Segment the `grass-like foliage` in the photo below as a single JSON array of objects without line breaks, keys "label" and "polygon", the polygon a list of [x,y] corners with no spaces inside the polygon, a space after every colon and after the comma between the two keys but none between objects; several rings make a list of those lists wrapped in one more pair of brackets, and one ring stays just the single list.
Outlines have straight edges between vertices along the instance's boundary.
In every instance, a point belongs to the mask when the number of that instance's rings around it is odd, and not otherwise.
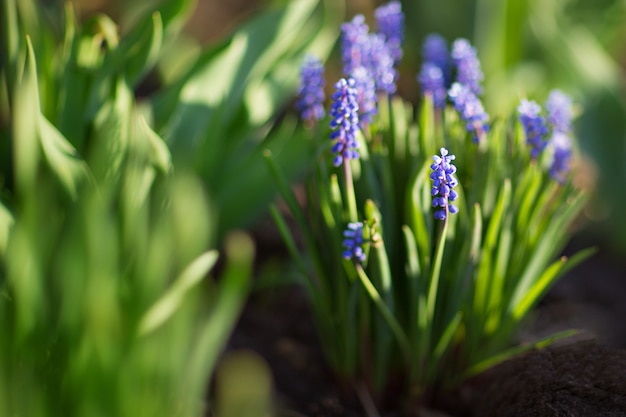
[{"label": "grass-like foliage", "polygon": [[[443,87],[443,98],[434,103],[434,85],[422,82],[424,96],[418,111],[400,97],[390,97],[379,89],[375,115],[364,122],[360,111],[367,108],[367,83],[359,84],[357,71],[346,69],[346,79],[337,83],[328,117],[319,119],[309,138],[317,147],[315,167],[306,179],[306,207],[301,207],[269,152],[266,159],[303,238],[304,250],[299,252],[293,234],[278,210],[273,210],[274,218],[303,275],[303,285],[309,295],[327,357],[338,374],[352,380],[366,380],[375,392],[384,389],[392,376],[401,375],[418,395],[449,387],[530,346],[514,346],[514,338],[530,312],[558,277],[592,253],[589,249],[569,258],[558,256],[572,232],[571,225],[585,203],[587,195],[571,183],[576,149],[568,141],[566,170],[559,164],[561,147],[546,135],[560,131],[549,123],[552,119],[531,112],[540,107],[525,100],[515,115],[499,114],[489,122],[478,97],[482,76],[478,63],[467,64],[464,59],[477,60],[470,44],[465,41],[455,43],[450,66],[434,74]],[[367,55],[354,53],[355,27],[363,23],[357,18],[343,27],[343,48],[352,48],[347,57]],[[532,345],[537,347],[553,340],[557,335]],[[448,150],[455,158],[444,158]]]},{"label": "grass-like foliage", "polygon": [[[301,169],[305,145],[289,141],[296,123],[266,137],[297,82],[299,58],[306,51],[327,56],[338,32],[331,17],[340,15],[333,2],[303,1],[263,12],[218,44],[205,48],[180,33],[196,2],[189,0],[167,0],[121,27],[107,16],[99,13],[79,23],[70,4],[63,9],[30,1],[7,0],[2,3],[2,69],[0,73],[0,189],[0,416],[104,415],[199,416],[205,411],[208,381],[249,290],[253,253],[250,237],[230,230],[249,224],[265,209],[275,190],[262,158],[262,149],[268,147],[281,156],[281,167],[291,173]],[[213,247],[223,248],[219,280],[206,279],[221,256]],[[218,405],[222,411],[238,406],[225,400]]]}]

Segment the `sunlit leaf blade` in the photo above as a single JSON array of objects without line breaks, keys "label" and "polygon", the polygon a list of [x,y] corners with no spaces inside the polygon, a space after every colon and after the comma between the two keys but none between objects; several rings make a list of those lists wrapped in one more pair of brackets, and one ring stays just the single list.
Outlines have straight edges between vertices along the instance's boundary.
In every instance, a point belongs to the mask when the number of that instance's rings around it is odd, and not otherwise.
[{"label": "sunlit leaf blade", "polygon": [[[198,338],[186,365],[190,386],[197,390],[195,398],[202,394],[203,390],[211,376],[210,371],[213,367],[242,308],[246,296],[249,290],[254,254],[254,244],[250,237],[244,234],[236,232],[227,238],[225,248],[227,263],[224,271],[221,277],[217,295],[208,320],[201,328]],[[188,387],[179,387],[184,391]]]},{"label": "sunlit leaf blade", "polygon": [[41,142],[44,156],[50,168],[57,176],[68,192],[73,198],[77,198],[78,189],[81,183],[88,179],[89,174],[87,166],[75,149],[51,123],[42,115],[40,115],[39,122],[41,134]]},{"label": "sunlit leaf blade", "polygon": [[547,268],[545,270],[534,283],[517,305],[512,313],[514,319],[519,319],[525,316],[529,311],[551,287],[558,278],[562,276],[565,272],[596,253],[596,248],[588,248],[576,254],[572,258],[563,257],[555,262]]},{"label": "sunlit leaf blade", "polygon": [[188,266],[176,279],[169,289],[145,314],[142,318],[138,327],[138,334],[142,336],[148,334],[156,329],[168,320],[176,311],[183,302],[186,294],[189,290],[197,285],[208,273],[217,261],[218,255],[217,251],[210,251],[203,254]]}]

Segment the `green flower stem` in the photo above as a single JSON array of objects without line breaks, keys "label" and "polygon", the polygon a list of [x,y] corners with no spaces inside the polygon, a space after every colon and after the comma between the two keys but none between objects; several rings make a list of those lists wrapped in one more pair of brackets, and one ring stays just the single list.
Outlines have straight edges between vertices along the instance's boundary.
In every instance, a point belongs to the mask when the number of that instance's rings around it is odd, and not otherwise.
[{"label": "green flower stem", "polygon": [[449,215],[448,208],[446,205],[446,215],[441,232],[433,264],[432,266],[431,277],[428,290],[428,297],[426,303],[427,320],[430,325],[430,330],[429,341],[433,341],[434,331],[434,317],[435,307],[439,285],[440,276],[444,250],[449,220]]},{"label": "green flower stem", "polygon": [[402,328],[388,307],[385,303],[360,264],[354,264],[359,278],[365,289],[372,300],[377,307],[393,333],[397,340],[401,351],[407,364],[411,364],[411,353],[410,344],[408,339]]},{"label": "green flower stem", "polygon": [[343,164],[344,169],[345,189],[345,198],[347,202],[348,208],[348,217],[350,222],[358,222],[358,217],[355,192],[350,162],[347,159]]}]

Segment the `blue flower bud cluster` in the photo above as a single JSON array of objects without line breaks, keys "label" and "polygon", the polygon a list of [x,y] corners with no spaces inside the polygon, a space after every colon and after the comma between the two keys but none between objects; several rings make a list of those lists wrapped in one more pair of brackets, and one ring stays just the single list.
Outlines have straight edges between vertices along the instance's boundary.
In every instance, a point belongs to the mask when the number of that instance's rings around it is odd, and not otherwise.
[{"label": "blue flower bud cluster", "polygon": [[352,77],[355,81],[355,85],[357,92],[357,101],[359,109],[359,116],[360,122],[362,129],[367,124],[371,123],[374,117],[377,113],[377,99],[375,87],[375,82],[366,68],[361,66],[354,69],[352,73]]},{"label": "blue flower bud cluster", "polygon": [[455,81],[448,92],[448,95],[452,101],[456,110],[466,124],[466,130],[473,134],[473,143],[478,143],[481,136],[490,129],[487,123],[489,117],[485,111],[480,100],[475,95],[468,86]]},{"label": "blue flower bud cluster", "polygon": [[369,58],[369,68],[372,73],[376,86],[376,90],[380,92],[384,92],[391,95],[396,93],[396,85],[397,73],[391,51],[389,46],[382,35],[378,34],[370,34],[368,38],[367,50],[367,54]]},{"label": "blue flower bud cluster", "polygon": [[550,170],[551,177],[561,184],[564,183],[569,172],[572,156],[572,147],[571,140],[568,133],[571,129],[572,111],[572,102],[570,97],[566,94],[559,90],[552,90],[549,95],[545,105],[547,112],[547,117],[548,123],[552,130],[552,136],[548,142],[553,152],[553,158]]},{"label": "blue flower bud cluster", "polygon": [[549,171],[552,178],[556,181],[561,184],[565,183],[565,181],[570,170],[570,166],[572,155],[572,150],[571,141],[568,135],[562,132],[555,132],[550,141],[550,145],[553,151],[553,160]]},{"label": "blue flower bud cluster", "polygon": [[430,63],[440,68],[444,76],[446,86],[449,85],[450,79],[450,63],[448,47],[445,39],[441,36],[435,33],[434,33],[427,36],[422,47],[422,55],[424,63]]},{"label": "blue flower bud cluster", "polygon": [[[447,44],[444,38],[436,34],[431,34],[426,39],[423,46],[422,53],[424,59],[420,72],[417,77],[424,94],[431,94],[435,108],[442,109],[445,105],[448,96],[465,123],[467,131],[472,134],[473,141],[477,144],[489,128],[487,124],[489,118],[478,96],[483,92],[481,83],[484,78],[476,52],[467,39],[457,39],[453,44],[449,58]],[[455,82],[450,85],[450,60],[455,65]]]},{"label": "blue flower bud cluster", "polygon": [[445,106],[447,95],[447,91],[449,80],[449,63],[447,43],[444,38],[437,34],[430,34],[426,39],[422,48],[423,64],[417,78],[422,90],[424,94],[431,94],[435,108],[441,109]]},{"label": "blue flower bud cluster", "polygon": [[546,137],[548,129],[545,119],[541,114],[541,106],[535,102],[523,99],[518,107],[519,119],[522,124],[526,138],[526,142],[531,148],[531,158],[536,159],[545,148],[547,144]]},{"label": "blue flower bud cluster", "polygon": [[379,6],[375,11],[375,16],[378,32],[383,35],[386,42],[389,47],[391,56],[397,65],[403,56],[402,46],[404,38],[404,15],[401,8],[401,3],[398,1],[390,1],[389,3]]},{"label": "blue flower bud cluster", "polygon": [[453,43],[451,56],[456,68],[456,81],[467,86],[474,95],[478,96],[482,94],[482,81],[484,77],[476,51],[467,39],[458,39]]},{"label": "blue flower bud cluster", "polygon": [[339,166],[346,160],[359,158],[358,147],[358,143],[356,139],[356,135],[359,128],[359,122],[356,84],[353,78],[347,80],[342,77],[335,85],[335,91],[332,96],[333,102],[330,111],[330,115],[331,119],[330,126],[332,130],[330,137],[334,142],[331,149],[335,156],[333,162],[335,166]]},{"label": "blue flower bud cluster", "polygon": [[347,76],[351,76],[354,70],[359,67],[363,67],[368,68],[368,57],[369,29],[366,23],[363,15],[359,14],[353,17],[352,21],[343,23],[341,27],[341,43],[343,71]]},{"label": "blue flower bud cluster", "polygon": [[447,95],[446,82],[443,70],[438,66],[432,62],[425,62],[422,66],[418,76],[418,80],[424,93],[432,95],[434,107],[440,109],[445,106]]},{"label": "blue flower bud cluster", "polygon": [[353,222],[348,224],[343,233],[344,238],[343,243],[344,248],[343,255],[344,259],[348,260],[352,259],[361,263],[365,261],[366,257],[363,248],[363,244],[365,243],[364,234],[364,226],[362,222]]},{"label": "blue flower bud cluster", "polygon": [[301,119],[312,124],[320,120],[325,116],[324,103],[325,96],[324,89],[325,80],[324,79],[324,69],[320,60],[312,55],[306,55],[301,66],[300,77],[300,85],[298,93],[299,98],[296,104],[301,113]]},{"label": "blue flower bud cluster", "polygon": [[397,72],[394,66],[395,65],[390,46],[386,41],[384,35],[375,33],[369,33],[369,27],[365,24],[363,15],[356,15],[351,22],[342,24],[342,49],[343,71],[346,76],[354,77],[354,71],[358,68],[362,67],[366,69],[374,80],[376,91],[392,94],[396,93],[396,87],[395,83],[397,76]]},{"label": "blue flower bud cluster", "polygon": [[572,115],[572,101],[568,95],[559,90],[551,90],[545,105],[547,116],[542,115],[542,107],[535,102],[523,99],[518,107],[519,118],[525,133],[527,143],[531,148],[531,157],[536,160],[544,150],[549,146],[552,156],[550,171],[551,177],[560,183],[564,183],[569,172],[572,155],[572,145],[569,133],[571,129]]},{"label": "blue flower bud cluster", "polygon": [[546,99],[545,107],[548,114],[547,118],[548,122],[552,128],[553,132],[558,132],[565,133],[569,132],[571,128],[572,110],[572,102],[570,96],[559,90],[552,90],[549,94],[547,101]]},{"label": "blue flower bud cluster", "polygon": [[432,158],[434,162],[431,165],[432,172],[430,177],[433,181],[431,193],[433,197],[431,206],[440,208],[434,213],[434,217],[439,220],[445,220],[448,213],[454,214],[458,212],[458,207],[449,203],[456,200],[459,195],[452,189],[459,183],[454,175],[456,171],[456,167],[450,162],[455,159],[455,155],[449,155],[447,148],[440,148],[440,156],[436,155]]}]

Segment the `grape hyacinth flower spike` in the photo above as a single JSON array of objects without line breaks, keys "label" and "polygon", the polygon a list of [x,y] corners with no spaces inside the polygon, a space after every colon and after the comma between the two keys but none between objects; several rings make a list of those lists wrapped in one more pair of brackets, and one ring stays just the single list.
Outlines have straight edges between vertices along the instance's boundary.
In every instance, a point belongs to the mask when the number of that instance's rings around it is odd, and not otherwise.
[{"label": "grape hyacinth flower spike", "polygon": [[519,119],[522,124],[526,137],[526,142],[531,148],[531,158],[536,159],[545,148],[547,144],[545,137],[548,132],[544,117],[540,115],[542,107],[535,102],[523,99],[518,107]]},{"label": "grape hyacinth flower spike", "polygon": [[484,77],[478,57],[475,50],[467,39],[458,39],[453,43],[451,55],[452,60],[456,67],[456,81],[468,87],[472,93],[477,96],[482,94],[482,87],[481,83]]},{"label": "grape hyacinth flower spike", "polygon": [[436,155],[432,158],[434,162],[431,165],[432,172],[430,177],[433,181],[431,193],[433,197],[432,202],[432,206],[441,208],[434,213],[434,217],[439,220],[445,220],[448,213],[453,214],[458,213],[458,207],[449,203],[455,201],[459,195],[452,189],[459,183],[454,175],[456,171],[456,167],[450,162],[455,159],[455,155],[449,155],[447,148],[440,148],[440,156]]},{"label": "grape hyacinth flower spike", "polygon": [[320,60],[312,55],[306,55],[302,63],[300,75],[301,76],[298,96],[297,107],[300,111],[302,120],[312,125],[323,118],[325,114],[323,103],[325,98],[324,89],[324,69]]},{"label": "grape hyacinth flower spike", "polygon": [[481,102],[471,90],[466,85],[455,82],[451,87],[448,94],[453,103],[455,108],[459,113],[461,117],[466,124],[466,130],[474,135],[472,138],[474,143],[480,143],[483,136],[488,130],[487,122],[489,118],[483,107]]},{"label": "grape hyacinth flower spike", "polygon": [[332,96],[333,102],[330,111],[331,120],[330,125],[332,131],[330,137],[334,142],[331,149],[335,156],[333,162],[336,167],[340,166],[343,162],[352,159],[359,159],[359,154],[357,150],[358,146],[356,135],[359,128],[359,124],[357,96],[355,81],[351,78],[347,80],[342,77],[335,85],[336,90]]},{"label": "grape hyacinth flower spike", "polygon": [[552,90],[549,95],[545,105],[548,115],[547,120],[552,129],[553,132],[567,133],[571,130],[572,108],[571,98],[566,94],[559,90]]},{"label": "grape hyacinth flower spike", "polygon": [[398,1],[390,1],[389,3],[379,6],[375,11],[375,15],[378,32],[383,35],[385,40],[388,45],[395,64],[399,63],[403,55],[402,47],[404,36],[404,15],[401,8],[401,3]]},{"label": "grape hyacinth flower spike", "polygon": [[438,34],[432,33],[427,36],[422,47],[423,64],[429,63],[440,68],[444,77],[446,88],[449,84],[450,80],[450,63],[448,47],[445,38]]},{"label": "grape hyacinth flower spike", "polygon": [[570,170],[570,166],[572,155],[572,147],[570,138],[564,133],[560,132],[556,132],[553,136],[550,142],[553,150],[553,160],[549,171],[552,178],[560,184],[564,184]]},{"label": "grape hyacinth flower spike", "polygon": [[395,94],[396,88],[397,71],[394,67],[394,62],[390,49],[383,36],[379,34],[370,34],[366,45],[368,61],[367,61],[368,67],[375,81],[377,91],[386,93],[390,95]]},{"label": "grape hyacinth flower spike", "polygon": [[349,75],[357,68],[363,66],[368,67],[367,46],[369,42],[369,29],[366,23],[363,15],[359,14],[353,17],[352,21],[343,23],[341,27],[341,45],[343,70],[344,74]]},{"label": "grape hyacinth flower spike", "polygon": [[420,73],[417,77],[424,95],[428,94],[432,95],[434,107],[441,110],[445,105],[446,101],[447,93],[445,82],[444,74],[441,68],[431,62],[425,62],[422,66]]},{"label": "grape hyacinth flower spike", "polygon": [[350,222],[347,226],[343,233],[344,238],[343,245],[345,249],[342,254],[344,259],[348,260],[352,259],[361,263],[365,262],[366,256],[363,249],[363,245],[365,242],[363,224],[362,222]]},{"label": "grape hyacinth flower spike", "polygon": [[357,101],[359,109],[359,118],[361,127],[365,132],[365,127],[372,122],[373,116],[377,115],[377,98],[375,86],[375,82],[370,73],[365,67],[361,66],[354,69],[351,75],[355,81],[355,85],[357,92]]},{"label": "grape hyacinth flower spike", "polygon": [[549,142],[553,154],[553,158],[550,170],[550,176],[560,184],[564,184],[568,174],[572,157],[572,147],[571,140],[568,133],[571,129],[572,109],[572,102],[570,97],[566,94],[559,90],[552,90],[549,95],[545,105],[547,112],[547,120],[552,132],[552,136]]}]

